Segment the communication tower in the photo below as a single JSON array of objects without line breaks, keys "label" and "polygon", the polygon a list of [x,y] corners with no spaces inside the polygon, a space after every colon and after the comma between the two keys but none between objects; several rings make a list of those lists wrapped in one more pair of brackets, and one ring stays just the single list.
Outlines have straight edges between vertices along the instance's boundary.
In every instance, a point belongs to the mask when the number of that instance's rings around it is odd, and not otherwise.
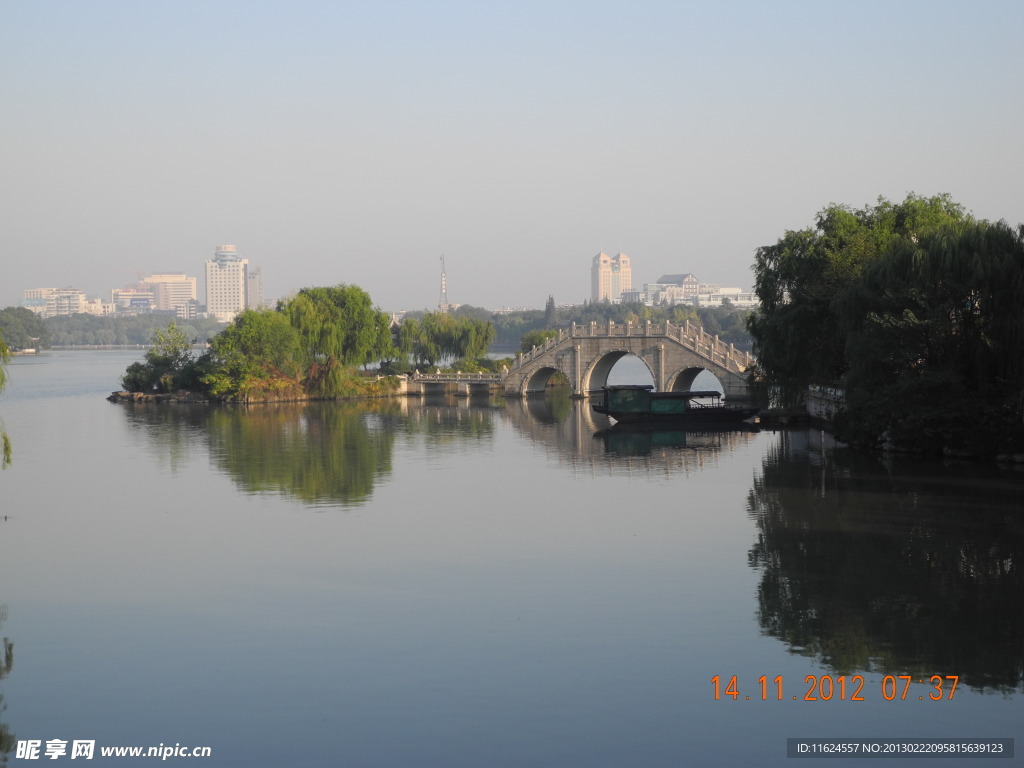
[{"label": "communication tower", "polygon": [[443,313],[447,312],[450,308],[447,291],[445,264],[445,259],[443,255],[441,255],[441,282],[439,302],[439,311]]}]

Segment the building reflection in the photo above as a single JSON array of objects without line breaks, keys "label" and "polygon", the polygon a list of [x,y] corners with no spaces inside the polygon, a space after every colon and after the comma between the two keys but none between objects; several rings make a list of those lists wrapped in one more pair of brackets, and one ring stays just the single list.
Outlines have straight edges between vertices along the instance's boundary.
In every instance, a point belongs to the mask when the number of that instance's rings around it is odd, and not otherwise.
[{"label": "building reflection", "polygon": [[1024,688],[1024,612],[1020,611],[1024,585],[1024,506],[1020,500],[1020,473],[968,464],[939,465],[908,461],[885,465],[872,457],[814,442],[815,432],[782,433],[766,457],[749,495],[749,513],[757,525],[758,539],[749,552],[749,564],[760,572],[758,619],[764,633],[785,642],[793,652],[811,656],[839,674],[861,671],[920,676],[955,675],[975,689],[1008,692]]}]

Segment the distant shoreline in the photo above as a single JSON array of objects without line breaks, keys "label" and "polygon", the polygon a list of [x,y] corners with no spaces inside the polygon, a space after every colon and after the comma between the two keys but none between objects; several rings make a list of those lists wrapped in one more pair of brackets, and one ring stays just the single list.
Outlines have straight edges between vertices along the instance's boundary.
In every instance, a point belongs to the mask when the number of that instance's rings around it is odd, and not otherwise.
[{"label": "distant shoreline", "polygon": [[48,350],[56,351],[79,350],[124,350],[147,349],[153,345],[147,344],[113,344],[111,345],[53,345]]}]

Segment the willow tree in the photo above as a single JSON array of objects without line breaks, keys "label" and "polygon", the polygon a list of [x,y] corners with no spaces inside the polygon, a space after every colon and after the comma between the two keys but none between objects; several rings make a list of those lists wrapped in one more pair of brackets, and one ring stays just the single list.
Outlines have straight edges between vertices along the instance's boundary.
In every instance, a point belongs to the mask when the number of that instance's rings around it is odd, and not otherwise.
[{"label": "willow tree", "polygon": [[341,284],[334,287],[315,287],[302,289],[295,297],[281,304],[280,308],[301,336],[303,352],[310,367],[310,383],[321,395],[332,396],[336,393],[343,377],[342,367],[363,365],[391,354],[390,316],[374,307],[370,296],[358,286]]},{"label": "willow tree", "polygon": [[427,313],[420,319],[410,318],[403,321],[398,331],[399,349],[403,354],[411,355],[415,362],[433,366],[441,360],[474,359],[484,356],[496,337],[496,330],[491,322],[464,316],[454,316],[448,313]]},{"label": "willow tree", "polygon": [[[6,467],[10,464],[12,455],[12,445],[9,436],[0,422],[0,466]],[[0,335],[0,391],[2,391],[6,384],[6,365],[10,356],[10,351],[5,343],[2,335]]]},{"label": "willow tree", "polygon": [[755,255],[755,288],[761,307],[749,317],[747,327],[751,334],[758,363],[753,373],[760,383],[769,388],[784,405],[801,401],[809,384],[841,385],[846,369],[846,331],[836,304],[837,299],[856,282],[865,266],[873,262],[895,238],[913,239],[938,226],[972,220],[962,207],[945,194],[927,198],[911,194],[901,203],[893,203],[880,197],[876,205],[857,210],[843,205],[830,205],[817,214],[815,226],[788,232],[774,244],[758,248]]},{"label": "willow tree", "polygon": [[883,255],[866,268],[857,284],[838,300],[847,338],[847,406],[841,429],[850,439],[871,443],[885,433],[896,443],[913,449],[949,449],[980,453],[1019,450],[1024,414],[1024,228],[1013,229],[1004,223],[970,222],[935,228],[916,237],[894,240]]},{"label": "willow tree", "polygon": [[212,340],[209,351],[202,362],[206,370],[203,381],[215,397],[247,399],[272,392],[299,388],[299,380],[304,372],[302,347],[298,331],[283,313],[275,310],[258,310],[248,309],[237,315],[231,323]]}]

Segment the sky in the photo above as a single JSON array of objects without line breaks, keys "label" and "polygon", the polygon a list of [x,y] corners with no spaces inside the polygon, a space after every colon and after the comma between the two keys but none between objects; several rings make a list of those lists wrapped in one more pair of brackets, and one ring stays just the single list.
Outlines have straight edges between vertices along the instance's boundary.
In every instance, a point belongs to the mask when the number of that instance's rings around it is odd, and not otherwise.
[{"label": "sky", "polygon": [[834,202],[860,208],[885,198],[947,193],[980,218],[1024,222],[1024,2],[1017,0],[813,2],[482,0],[287,0],[0,0],[0,306],[17,305],[25,288],[74,286],[98,298],[146,273],[183,272],[200,278],[217,244],[231,244],[263,271],[266,295],[277,299],[309,285],[358,284],[387,312],[437,307],[443,254],[450,302],[493,308],[578,303],[589,298],[591,259],[600,251],[630,255],[635,288],[666,273],[693,272],[701,281],[751,288],[754,250],[813,223],[816,212]]}]

